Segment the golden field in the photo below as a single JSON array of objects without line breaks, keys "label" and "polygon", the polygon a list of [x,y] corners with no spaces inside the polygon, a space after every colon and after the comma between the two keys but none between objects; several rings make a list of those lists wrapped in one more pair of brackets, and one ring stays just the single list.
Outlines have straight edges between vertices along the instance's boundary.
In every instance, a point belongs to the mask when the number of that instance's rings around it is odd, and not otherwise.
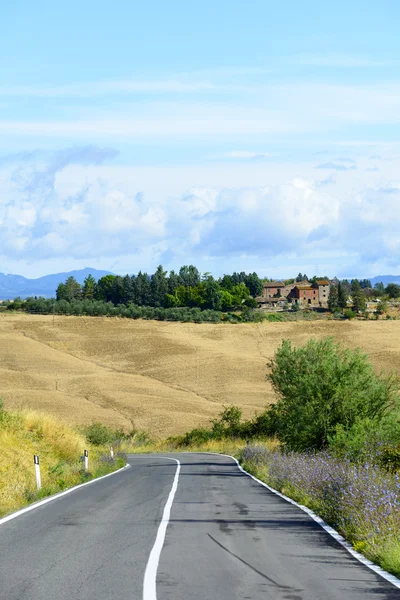
[{"label": "golden field", "polygon": [[110,318],[71,317],[47,316],[2,313],[0,317],[0,396],[4,398],[6,409],[30,408],[45,411],[72,425],[82,425],[97,421],[116,428],[121,427],[128,431],[135,427],[160,437],[184,432],[193,427],[206,424],[221,411],[223,405],[234,404],[241,406],[246,418],[274,400],[274,394],[266,378],[266,364],[284,338],[289,338],[297,345],[304,344],[308,339],[331,336],[350,347],[360,346],[370,357],[377,370],[400,370],[400,321],[322,321],[249,324],[201,324],[146,321]]}]

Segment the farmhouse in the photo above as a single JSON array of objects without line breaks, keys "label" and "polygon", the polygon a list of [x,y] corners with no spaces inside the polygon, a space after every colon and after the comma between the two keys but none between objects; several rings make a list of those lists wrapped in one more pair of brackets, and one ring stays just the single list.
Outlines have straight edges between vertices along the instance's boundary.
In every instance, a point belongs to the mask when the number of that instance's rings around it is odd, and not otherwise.
[{"label": "farmhouse", "polygon": [[283,294],[282,293],[282,289],[285,288],[285,284],[283,282],[271,281],[273,282],[268,282],[264,283],[263,298],[282,298]]},{"label": "farmhouse", "polygon": [[304,307],[320,307],[327,308],[329,295],[330,285],[329,280],[318,280],[313,283],[306,281],[295,282],[286,286],[283,282],[275,281],[264,283],[263,296],[256,298],[259,308],[266,308],[269,306],[283,306],[284,302],[296,303]]}]

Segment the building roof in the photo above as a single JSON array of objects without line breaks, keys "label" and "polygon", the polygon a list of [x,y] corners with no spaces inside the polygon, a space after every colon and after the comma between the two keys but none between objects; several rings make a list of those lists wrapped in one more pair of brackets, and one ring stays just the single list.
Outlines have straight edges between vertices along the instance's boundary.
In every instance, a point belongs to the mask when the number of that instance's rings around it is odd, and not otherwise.
[{"label": "building roof", "polygon": [[295,287],[300,290],[311,290],[316,289],[314,288],[310,285],[296,285]]},{"label": "building roof", "polygon": [[271,282],[266,282],[264,283],[264,287],[285,287],[285,284],[282,282],[273,281]]},{"label": "building roof", "polygon": [[325,280],[327,279],[323,280],[317,280],[317,284],[320,285],[328,285],[330,284],[329,280]]}]

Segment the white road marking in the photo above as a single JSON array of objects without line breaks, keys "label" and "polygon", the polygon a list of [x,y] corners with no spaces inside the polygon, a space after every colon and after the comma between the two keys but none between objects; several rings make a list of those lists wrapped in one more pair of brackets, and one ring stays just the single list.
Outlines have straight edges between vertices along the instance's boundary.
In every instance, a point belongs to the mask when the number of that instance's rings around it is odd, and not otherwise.
[{"label": "white road marking", "polygon": [[125,469],[130,468],[130,464],[126,464],[125,466],[113,472],[100,477],[94,479],[82,484],[77,485],[64,491],[48,497],[42,500],[28,506],[18,511],[4,517],[0,519],[0,525],[1,525],[13,519],[53,501],[74,491],[78,489],[94,483],[98,481],[111,476]]},{"label": "white road marking", "polygon": [[146,567],[143,586],[143,600],[157,600],[156,587],[156,583],[157,571],[161,553],[164,543],[171,510],[175,494],[177,490],[181,464],[178,459],[167,457],[157,457],[177,462],[177,468],[169,496],[165,505],[161,521],[157,533],[156,539],[150,554]]}]

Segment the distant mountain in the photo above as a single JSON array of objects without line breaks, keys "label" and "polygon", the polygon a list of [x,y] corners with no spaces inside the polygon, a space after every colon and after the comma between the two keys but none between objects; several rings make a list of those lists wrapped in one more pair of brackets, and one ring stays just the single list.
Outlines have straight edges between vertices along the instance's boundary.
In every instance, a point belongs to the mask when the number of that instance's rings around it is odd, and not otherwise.
[{"label": "distant mountain", "polygon": [[385,286],[390,283],[393,283],[400,284],[400,275],[385,275],[381,276],[377,276],[373,278],[370,280],[373,287],[376,283],[378,283],[382,282]]},{"label": "distant mountain", "polygon": [[0,300],[12,299],[18,296],[22,298],[33,296],[53,297],[59,283],[64,282],[69,276],[73,276],[79,283],[83,283],[84,279],[91,273],[96,280],[106,275],[113,274],[108,271],[99,270],[92,268],[83,268],[85,269],[47,275],[36,279],[29,279],[19,275],[15,275],[11,274],[7,275],[0,273]]}]

